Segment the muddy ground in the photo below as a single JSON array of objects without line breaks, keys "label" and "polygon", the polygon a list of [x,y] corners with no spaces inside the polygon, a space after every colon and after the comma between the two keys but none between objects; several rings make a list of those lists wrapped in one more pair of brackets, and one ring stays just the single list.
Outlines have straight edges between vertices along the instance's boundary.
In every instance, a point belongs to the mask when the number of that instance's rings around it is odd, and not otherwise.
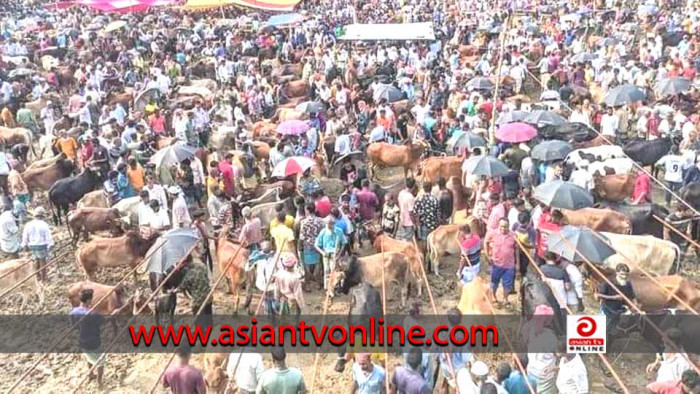
[{"label": "muddy ground", "polygon": [[[51,354],[19,385],[15,392],[28,393],[104,392],[115,393],[149,393],[156,384],[156,380],[169,358],[170,354],[109,354],[105,375],[105,387],[99,391],[95,382],[77,387],[88,369],[79,354]],[[55,229],[54,234],[57,244],[55,255],[70,251],[59,263],[52,266],[49,271],[50,284],[47,288],[44,306],[39,306],[36,298],[31,298],[27,306],[20,311],[20,299],[18,295],[12,294],[0,299],[0,314],[35,314],[66,313],[71,309],[65,294],[68,284],[84,279],[75,264],[75,260],[64,228]],[[643,392],[651,377],[644,373],[644,366],[653,360],[653,355],[625,355],[609,354],[608,358],[629,389],[631,393]],[[429,280],[440,314],[457,305],[459,295],[453,274],[457,268],[457,258],[447,257],[441,263],[443,278],[429,275]],[[345,392],[351,383],[351,372],[349,366],[342,375],[333,370],[336,354],[321,355],[315,390],[320,393]],[[6,392],[41,355],[24,354],[0,355],[0,367],[6,376],[0,383],[0,389]],[[605,374],[594,356],[584,358],[589,374],[591,393],[612,392],[615,385],[613,379]],[[311,389],[314,359],[314,354],[289,354],[288,364],[302,369],[307,384]],[[232,296],[226,293],[226,285],[221,285],[215,293],[215,314],[231,313],[233,306]],[[307,306],[306,313],[322,314],[324,295],[320,290],[305,294]],[[97,282],[115,284],[125,275],[127,269],[111,269],[98,272]],[[339,296],[333,299],[329,314],[345,314],[348,310],[348,296]],[[501,361],[509,361],[509,354],[483,355],[477,357],[486,361],[492,368]],[[402,174],[382,171],[379,175],[383,184],[391,184],[397,181]],[[586,312],[596,313],[597,307],[589,287],[586,287]],[[399,312],[398,293],[391,293],[388,305],[389,314]],[[137,284],[131,278],[127,282],[127,290],[132,291],[135,287],[147,288],[147,277],[139,277]],[[430,304],[425,290],[421,302],[424,313],[430,313]],[[390,372],[403,361],[397,356],[389,356]],[[189,310],[189,302],[183,299],[179,304],[179,309],[184,312]],[[201,365],[202,355],[195,355],[192,360],[196,366]],[[643,341],[635,333],[629,341]],[[371,254],[366,244],[361,254]],[[266,364],[270,365],[270,356],[264,356]],[[418,301],[414,293],[409,302]],[[688,272],[690,276],[697,277],[695,272]],[[166,392],[159,387],[155,392]]]}]

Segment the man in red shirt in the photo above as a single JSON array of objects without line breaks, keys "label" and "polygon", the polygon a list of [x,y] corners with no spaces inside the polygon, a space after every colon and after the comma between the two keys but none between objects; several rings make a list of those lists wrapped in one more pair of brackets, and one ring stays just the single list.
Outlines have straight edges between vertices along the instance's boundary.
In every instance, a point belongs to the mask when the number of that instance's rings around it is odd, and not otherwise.
[{"label": "man in red shirt", "polygon": [[497,304],[501,304],[497,296],[497,290],[500,282],[503,281],[503,290],[505,305],[510,308],[509,295],[514,289],[514,281],[516,260],[518,256],[516,252],[516,243],[514,235],[509,229],[508,219],[502,218],[498,223],[498,230],[489,232],[486,236],[485,241],[486,253],[489,259],[491,266],[491,288]]},{"label": "man in red shirt", "polygon": [[186,345],[180,347],[176,350],[177,354],[177,361],[175,365],[168,368],[168,370],[164,373],[161,381],[164,388],[169,388],[173,394],[206,394],[206,387],[202,373],[197,369],[189,364],[191,349]]},{"label": "man in red shirt", "polygon": [[230,153],[226,153],[225,160],[220,163],[218,167],[219,172],[224,184],[224,190],[225,194],[229,197],[233,196],[235,191],[234,188],[234,170],[232,164],[233,155]]},{"label": "man in red shirt", "polygon": [[548,239],[551,234],[560,231],[564,223],[564,219],[562,213],[558,210],[553,210],[549,212],[543,212],[539,219],[536,238],[536,258],[540,264],[544,262],[544,256],[547,251]]},{"label": "man in red shirt", "polygon": [[374,192],[369,189],[369,180],[363,179],[361,184],[362,188],[359,192],[356,193],[356,197],[359,213],[362,220],[370,220],[374,218],[376,210],[379,206],[379,202],[378,198]]},{"label": "man in red shirt", "polygon": [[314,195],[315,199],[314,201],[316,213],[317,217],[323,218],[327,217],[330,213],[332,208],[332,204],[328,196],[324,194],[323,190],[319,190]]},{"label": "man in red shirt", "polygon": [[633,192],[632,203],[630,203],[634,205],[642,203],[651,202],[651,183],[650,178],[645,171],[638,171]]},{"label": "man in red shirt", "polygon": [[154,113],[149,117],[149,125],[152,131],[156,134],[165,134],[165,117],[160,113],[160,109],[155,109]]},{"label": "man in red shirt", "polygon": [[696,392],[695,390],[700,386],[700,379],[698,379],[698,373],[691,369],[682,372],[681,381],[674,381],[654,382],[647,385],[646,388],[647,393],[652,394],[688,394]]}]

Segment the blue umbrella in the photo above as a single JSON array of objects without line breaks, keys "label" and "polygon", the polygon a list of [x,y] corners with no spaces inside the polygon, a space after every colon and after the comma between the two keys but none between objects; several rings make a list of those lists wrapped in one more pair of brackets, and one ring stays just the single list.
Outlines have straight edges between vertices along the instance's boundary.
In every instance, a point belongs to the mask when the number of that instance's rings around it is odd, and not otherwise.
[{"label": "blue umbrella", "polygon": [[286,14],[283,14],[271,16],[266,23],[266,26],[273,27],[279,27],[292,25],[301,22],[304,18],[302,14],[296,13],[290,13]]},{"label": "blue umbrella", "polygon": [[185,257],[192,247],[202,239],[197,228],[179,228],[170,230],[161,235],[155,243],[149,250],[145,256],[150,256],[147,266],[148,272],[161,273],[167,272],[169,268]]}]

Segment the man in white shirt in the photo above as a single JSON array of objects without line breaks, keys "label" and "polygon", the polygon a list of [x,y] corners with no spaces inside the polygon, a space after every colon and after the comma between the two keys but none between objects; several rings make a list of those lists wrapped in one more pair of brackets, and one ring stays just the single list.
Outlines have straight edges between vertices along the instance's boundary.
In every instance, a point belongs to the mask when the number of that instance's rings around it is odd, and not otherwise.
[{"label": "man in white shirt", "polygon": [[160,207],[165,207],[164,210],[167,209],[167,199],[166,194],[164,188],[160,185],[155,183],[155,179],[153,175],[149,175],[147,178],[147,183],[142,190],[148,191],[149,195],[149,200],[158,200]]},{"label": "man in white shirt", "polygon": [[178,228],[189,227],[192,222],[188,209],[184,194],[179,186],[169,186],[168,191],[173,200],[172,209],[172,218],[171,222],[173,228]]},{"label": "man in white shirt", "polygon": [[587,169],[587,165],[581,165],[572,172],[570,176],[569,181],[587,190],[592,190],[594,185],[593,182],[593,177]]},{"label": "man in white shirt", "polygon": [[570,288],[566,290],[566,301],[569,309],[584,312],[583,295],[583,275],[576,264],[566,261],[562,261],[561,267],[563,268],[568,275],[570,280]]},{"label": "man in white shirt", "polygon": [[21,247],[27,249],[31,250],[35,263],[36,268],[42,268],[37,276],[40,281],[45,282],[47,277],[46,269],[45,267],[50,251],[54,244],[50,228],[45,219],[46,212],[44,208],[40,206],[34,210],[34,219],[27,223],[23,231],[22,238]]},{"label": "man in white shirt", "polygon": [[226,374],[231,382],[235,382],[239,392],[246,393],[255,393],[260,377],[265,370],[263,360],[260,353],[235,352],[230,354],[226,369]]},{"label": "man in white shirt", "polygon": [[[670,154],[662,157],[655,165],[657,167],[664,166],[665,173],[664,174],[664,180],[668,188],[675,193],[681,188],[683,179],[683,170],[686,160],[683,156],[679,155],[678,147],[674,145],[671,150]],[[665,196],[666,206],[670,205],[672,194],[668,191],[666,191]]]},{"label": "man in white shirt", "polygon": [[556,380],[556,386],[560,394],[589,394],[589,388],[587,370],[580,355],[576,353],[567,353],[560,359],[559,370]]},{"label": "man in white shirt", "polygon": [[430,106],[426,102],[424,98],[421,98],[418,103],[418,104],[411,108],[411,113],[414,117],[416,119],[416,123],[420,125],[424,123],[426,117],[430,111]]},{"label": "man in white shirt", "polygon": [[334,147],[334,151],[336,155],[335,157],[341,157],[351,153],[352,149],[351,148],[351,142],[346,130],[342,130],[340,135],[337,136]]},{"label": "man in white shirt", "polygon": [[601,119],[601,133],[606,136],[615,137],[616,133],[619,128],[619,117],[613,113],[613,109],[608,107],[606,114],[603,115]]},{"label": "man in white shirt", "polygon": [[165,208],[161,208],[160,203],[156,200],[150,200],[148,209],[146,212],[147,217],[144,220],[143,225],[140,221],[140,226],[149,226],[152,230],[161,231],[166,230],[170,228],[170,220],[168,217],[167,211]]}]

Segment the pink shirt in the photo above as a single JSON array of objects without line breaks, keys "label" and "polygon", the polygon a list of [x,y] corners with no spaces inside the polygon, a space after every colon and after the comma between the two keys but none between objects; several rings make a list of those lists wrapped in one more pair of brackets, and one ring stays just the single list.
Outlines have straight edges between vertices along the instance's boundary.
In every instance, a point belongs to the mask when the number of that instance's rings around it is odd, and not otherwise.
[{"label": "pink shirt", "polygon": [[500,220],[506,217],[505,205],[503,203],[499,203],[492,208],[487,223],[487,232],[498,231],[498,225]]},{"label": "pink shirt", "polygon": [[666,381],[662,382],[656,382],[648,384],[646,387],[649,393],[656,394],[683,394],[683,390],[682,385],[680,381]]},{"label": "pink shirt", "polygon": [[165,386],[170,388],[173,394],[202,394],[206,393],[205,383],[201,372],[192,366],[183,366],[170,367],[164,374],[162,380]]},{"label": "pink shirt", "polygon": [[515,264],[515,251],[516,247],[514,235],[510,231],[504,234],[499,229],[488,233],[485,241],[489,246],[489,258],[491,263],[502,268],[513,268]]},{"label": "pink shirt", "polygon": [[415,226],[410,214],[414,211],[415,199],[412,193],[404,189],[398,195],[398,205],[400,209],[400,225],[405,226]]}]

